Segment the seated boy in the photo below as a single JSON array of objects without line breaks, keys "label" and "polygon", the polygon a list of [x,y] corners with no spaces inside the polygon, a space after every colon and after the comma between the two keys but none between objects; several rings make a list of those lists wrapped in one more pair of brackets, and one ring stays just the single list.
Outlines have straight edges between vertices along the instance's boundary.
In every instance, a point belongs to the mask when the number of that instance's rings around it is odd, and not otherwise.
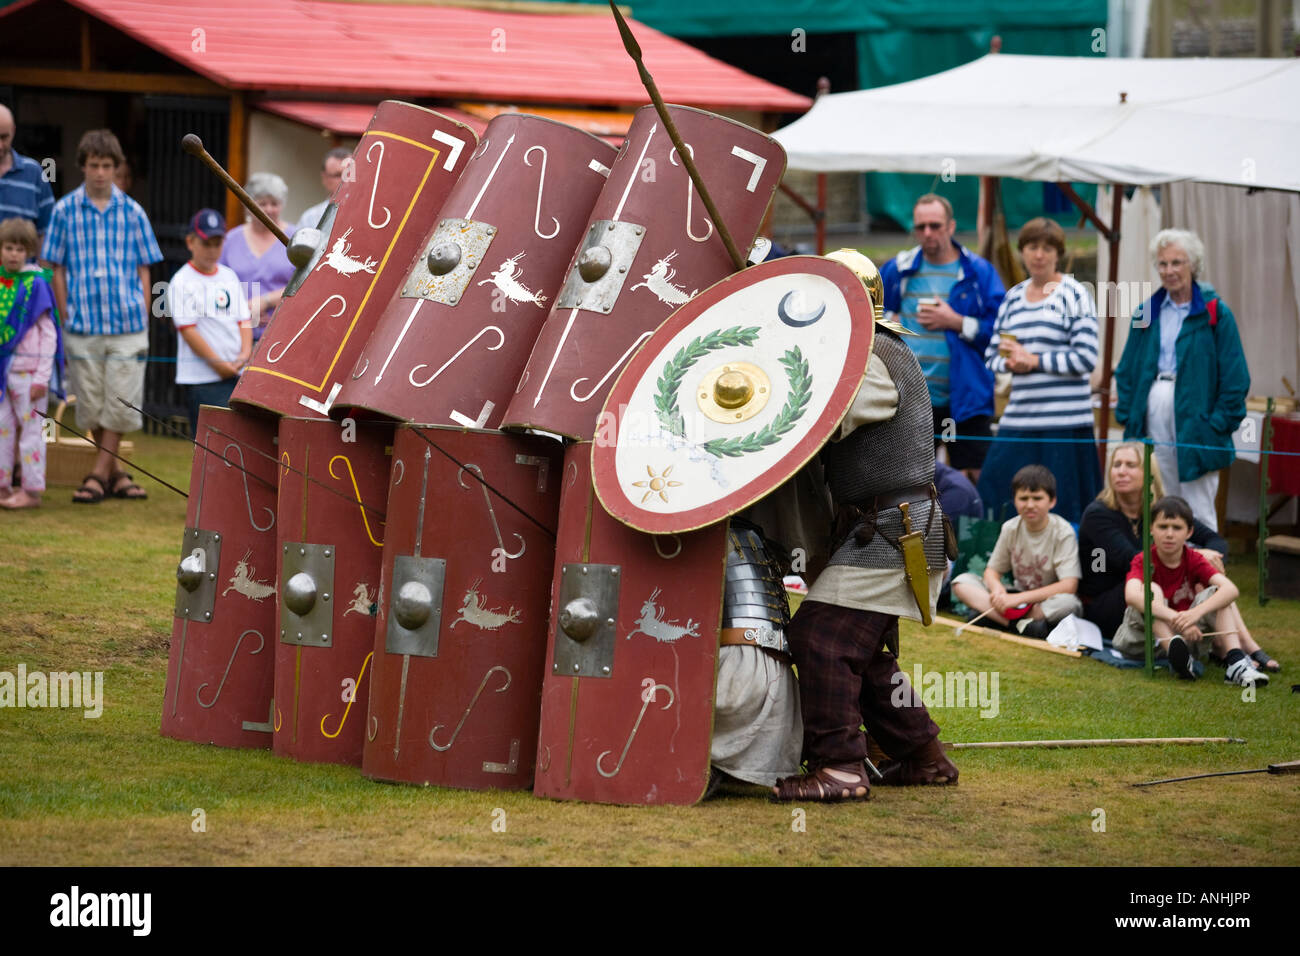
[{"label": "seated boy", "polygon": [[[1018,516],[1004,523],[982,579],[967,571],[952,582],[952,593],[972,609],[1005,627],[1017,617],[1016,629],[1028,637],[1045,638],[1055,624],[1071,613],[1080,614],[1083,609],[1076,593],[1081,573],[1075,533],[1067,520],[1050,512],[1056,501],[1056,480],[1048,468],[1038,464],[1023,466],[1012,479],[1012,493]],[[1002,578],[1008,571],[1013,574],[1015,591],[1006,590]],[[1029,603],[1028,612],[1016,615],[1016,609]]]},{"label": "seated boy", "polygon": [[173,277],[167,292],[171,316],[179,334],[176,379],[177,384],[186,385],[188,413],[192,435],[196,436],[199,407],[204,404],[226,406],[238,380],[238,375],[252,354],[252,331],[248,301],[233,270],[218,263],[226,231],[224,218],[213,209],[202,209],[192,218],[186,242],[191,258]]},{"label": "seated boy", "polygon": [[[1237,600],[1238,588],[1187,543],[1194,523],[1189,503],[1178,496],[1165,496],[1152,506],[1152,629],[1157,646],[1156,657],[1167,656],[1173,673],[1183,679],[1196,679],[1190,660],[1203,648],[1205,635],[1215,631],[1215,613]],[[1114,648],[1129,657],[1145,657],[1143,554],[1136,554],[1129,570],[1125,591],[1126,607],[1124,619],[1113,640]],[[1269,678],[1256,669],[1241,648],[1237,633],[1212,634],[1212,644],[1226,667],[1225,683],[1266,686]]]}]

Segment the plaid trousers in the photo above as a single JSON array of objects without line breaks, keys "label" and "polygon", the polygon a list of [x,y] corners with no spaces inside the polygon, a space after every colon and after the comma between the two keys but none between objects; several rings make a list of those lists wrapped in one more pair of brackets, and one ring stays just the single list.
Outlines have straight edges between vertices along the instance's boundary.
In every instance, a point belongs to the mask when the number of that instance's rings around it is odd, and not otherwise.
[{"label": "plaid trousers", "polygon": [[893,758],[902,758],[937,736],[940,729],[913,694],[894,657],[885,646],[885,636],[897,631],[897,616],[805,600],[794,617],[787,634],[798,673],[804,724],[804,757],[814,771],[821,766],[859,762],[867,755],[866,738],[860,728],[862,724],[884,751]]}]

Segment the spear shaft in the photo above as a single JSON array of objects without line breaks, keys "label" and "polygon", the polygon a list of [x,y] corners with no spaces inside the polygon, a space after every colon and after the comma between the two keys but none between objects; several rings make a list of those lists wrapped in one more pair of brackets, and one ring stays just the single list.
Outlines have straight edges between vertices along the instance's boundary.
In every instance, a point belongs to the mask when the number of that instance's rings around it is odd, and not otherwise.
[{"label": "spear shaft", "polygon": [[684,144],[653,78],[644,65],[642,51],[617,5],[616,0],[609,0],[625,48],[636,64],[641,79],[695,188],[713,221],[737,271],[745,269],[745,260],[737,248],[702,180],[691,153]]}]

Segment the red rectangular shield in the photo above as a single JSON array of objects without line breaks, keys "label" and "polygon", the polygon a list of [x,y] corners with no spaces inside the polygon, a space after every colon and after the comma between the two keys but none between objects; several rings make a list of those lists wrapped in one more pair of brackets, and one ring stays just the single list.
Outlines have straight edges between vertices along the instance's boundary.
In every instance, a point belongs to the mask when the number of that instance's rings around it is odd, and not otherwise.
[{"label": "red rectangular shield", "polygon": [[321,225],[321,244],[312,260],[296,275],[233,394],[232,405],[265,409],[277,414],[327,416],[375,321],[404,277],[437,213],[465,166],[476,140],[470,128],[430,110],[397,101],[382,102],[355,151],[351,168],[356,177],[341,184]]},{"label": "red rectangular shield", "polygon": [[160,733],[173,738],[230,747],[271,747],[271,708],[276,612],[276,427],[274,421],[242,415],[226,409],[205,406],[200,410],[177,589],[177,596]]},{"label": "red rectangular shield", "polygon": [[368,676],[378,601],[392,435],[391,426],[369,423],[342,425],[326,420],[282,419],[279,426],[280,488],[277,517],[280,596],[276,656],[274,752],[303,761],[361,764]]},{"label": "red rectangular shield", "polygon": [[685,534],[655,536],[636,531],[610,517],[595,498],[590,471],[591,443],[570,445],[565,459],[535,785],[536,795],[616,804],[691,804],[701,799],[708,782],[718,643],[723,600],[727,525],[723,522]]},{"label": "red rectangular shield", "polygon": [[562,457],[560,445],[549,439],[492,432],[401,426],[395,440],[380,609],[375,632],[363,772],[379,779],[468,788],[528,788],[532,782]]}]

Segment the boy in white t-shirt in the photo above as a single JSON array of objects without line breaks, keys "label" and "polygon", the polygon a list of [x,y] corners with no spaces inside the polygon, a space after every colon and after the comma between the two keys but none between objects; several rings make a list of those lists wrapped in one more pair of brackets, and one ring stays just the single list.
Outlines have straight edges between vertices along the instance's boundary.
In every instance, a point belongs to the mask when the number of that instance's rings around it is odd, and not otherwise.
[{"label": "boy in white t-shirt", "polygon": [[[1048,468],[1038,464],[1023,466],[1012,479],[1012,492],[1018,516],[1004,523],[982,579],[969,572],[959,576],[952,582],[952,592],[975,612],[989,612],[987,617],[1006,628],[1013,619],[1017,630],[1028,637],[1045,638],[1055,624],[1069,614],[1082,614],[1082,606],[1076,594],[1081,573],[1076,534],[1067,520],[1050,512],[1056,501],[1054,477]],[[1013,573],[1014,590],[1007,590],[1002,579],[1007,572]]]},{"label": "boy in white t-shirt", "polygon": [[248,301],[237,276],[230,268],[218,263],[226,231],[225,219],[213,209],[202,209],[192,218],[186,242],[191,258],[172,278],[167,295],[169,309],[179,336],[177,356],[176,383],[186,386],[188,413],[192,435],[196,435],[198,413],[201,405],[227,406],[239,374],[250,359],[253,339]]}]

